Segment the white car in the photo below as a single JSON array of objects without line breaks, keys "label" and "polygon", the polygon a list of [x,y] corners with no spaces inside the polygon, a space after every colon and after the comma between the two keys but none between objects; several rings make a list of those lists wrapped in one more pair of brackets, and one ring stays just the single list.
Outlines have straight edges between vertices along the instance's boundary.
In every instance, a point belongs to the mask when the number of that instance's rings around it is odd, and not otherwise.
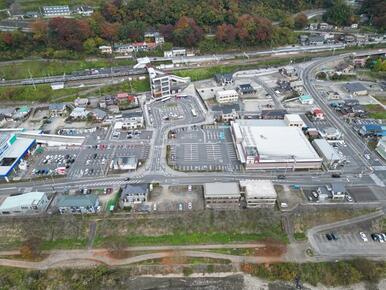
[{"label": "white car", "polygon": [[363,232],[361,232],[359,233],[361,237],[364,242],[368,242],[368,239],[365,233]]},{"label": "white car", "polygon": [[192,190],[192,186],[190,185],[188,185],[188,191],[191,192]]},{"label": "white car", "polygon": [[346,195],[346,198],[348,202],[353,202],[353,200],[351,196],[350,195]]},{"label": "white car", "polygon": [[192,210],[192,202],[188,202],[188,209],[191,210]]}]

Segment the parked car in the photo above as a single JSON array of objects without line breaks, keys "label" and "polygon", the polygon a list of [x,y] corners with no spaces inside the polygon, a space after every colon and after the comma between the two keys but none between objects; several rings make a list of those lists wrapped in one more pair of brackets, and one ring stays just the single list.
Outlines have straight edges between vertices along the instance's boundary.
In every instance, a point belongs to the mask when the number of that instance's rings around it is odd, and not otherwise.
[{"label": "parked car", "polygon": [[360,236],[364,242],[368,242],[368,239],[365,233],[363,232],[358,233],[360,234]]},{"label": "parked car", "polygon": [[192,202],[188,202],[188,209],[191,210],[192,210]]},{"label": "parked car", "polygon": [[329,233],[327,233],[326,236],[326,238],[330,241],[333,239]]},{"label": "parked car", "polygon": [[278,175],[277,178],[280,179],[286,179],[286,176],[284,175]]}]

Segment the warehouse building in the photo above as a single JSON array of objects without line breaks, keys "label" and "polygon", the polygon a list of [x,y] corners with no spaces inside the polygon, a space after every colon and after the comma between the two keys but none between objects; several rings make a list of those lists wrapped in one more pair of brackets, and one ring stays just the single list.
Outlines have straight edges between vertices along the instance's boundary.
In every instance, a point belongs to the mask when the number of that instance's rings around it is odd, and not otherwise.
[{"label": "warehouse building", "polygon": [[274,207],[277,198],[277,194],[272,182],[273,181],[267,180],[241,180],[240,183],[241,193],[244,194],[247,209],[248,208],[259,208]]},{"label": "warehouse building", "polygon": [[13,134],[0,134],[0,177],[4,179],[8,182],[11,175],[16,172],[19,164],[30,152],[32,148],[36,145],[36,139],[30,139],[20,138]]},{"label": "warehouse building", "polygon": [[339,167],[344,165],[345,161],[345,160],[334,148],[334,147],[329,144],[327,140],[323,139],[314,139],[312,143],[315,149],[321,157],[323,160],[323,164],[326,169],[336,169]]},{"label": "warehouse building", "polygon": [[31,192],[27,193],[17,194],[7,196],[0,206],[0,215],[33,214],[40,213],[45,210],[48,204],[48,199],[46,193],[42,192]]},{"label": "warehouse building", "polygon": [[232,182],[226,183],[216,182],[214,183],[208,183],[204,184],[204,191],[205,207],[211,209],[238,209],[240,206],[240,199],[241,195],[238,183]]},{"label": "warehouse building", "polygon": [[320,169],[322,160],[307,139],[301,128],[289,126],[284,120],[236,120],[231,123],[231,132],[237,156],[240,162],[245,165],[246,170],[261,169],[284,169],[288,170],[305,169]]}]

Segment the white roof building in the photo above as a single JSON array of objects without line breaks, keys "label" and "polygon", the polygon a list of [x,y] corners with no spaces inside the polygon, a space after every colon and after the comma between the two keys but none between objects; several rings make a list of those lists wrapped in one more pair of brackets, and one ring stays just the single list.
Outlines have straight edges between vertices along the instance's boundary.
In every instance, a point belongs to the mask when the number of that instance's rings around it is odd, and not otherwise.
[{"label": "white roof building", "polygon": [[277,198],[277,194],[272,182],[273,181],[267,180],[240,180],[240,188],[244,191],[245,199],[248,208],[265,207],[273,207],[275,204]]},{"label": "white roof building", "polygon": [[238,183],[234,182],[229,182],[225,183],[219,182],[215,182],[213,183],[208,183],[204,184],[204,190],[205,206],[208,208],[239,208],[241,195]]},{"label": "white roof building", "polygon": [[246,169],[258,169],[281,168],[285,169],[316,168],[320,168],[322,160],[318,155],[303,133],[301,128],[287,126],[283,120],[269,120],[269,124],[266,122],[258,122],[261,120],[237,120],[231,123],[231,129],[236,149],[237,156],[241,162],[245,164]]},{"label": "white roof building", "polygon": [[216,101],[219,103],[226,103],[237,102],[239,97],[239,95],[237,91],[233,89],[229,90],[222,90],[218,91],[215,93]]},{"label": "white roof building", "polygon": [[38,213],[45,209],[48,203],[48,199],[45,192],[30,192],[26,193],[8,196],[0,206],[0,215],[15,214]]}]

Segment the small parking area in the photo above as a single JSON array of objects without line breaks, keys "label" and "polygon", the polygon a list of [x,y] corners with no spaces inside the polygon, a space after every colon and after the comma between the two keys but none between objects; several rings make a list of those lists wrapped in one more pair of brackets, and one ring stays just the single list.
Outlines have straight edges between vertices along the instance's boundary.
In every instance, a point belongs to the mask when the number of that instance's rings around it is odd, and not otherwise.
[{"label": "small parking area", "polygon": [[177,170],[186,171],[230,171],[241,170],[241,165],[237,159],[233,144],[229,127],[225,126],[218,127],[216,126],[207,126],[203,128],[199,127],[185,128],[177,130],[175,139],[170,139],[170,150],[168,158],[168,163]]},{"label": "small parking area", "polygon": [[152,131],[142,130],[134,129],[136,130],[124,130],[114,131],[120,133],[115,135],[113,134],[111,135],[111,139],[114,140],[119,140],[124,141],[122,140],[129,141],[137,142],[140,140],[151,140],[153,132]]},{"label": "small parking area", "polygon": [[[69,148],[64,150],[56,149],[47,149],[42,153],[34,156],[34,161],[30,167],[29,175],[30,173],[33,177],[52,174],[54,175],[63,174],[71,170],[79,154],[80,150],[79,148]],[[63,170],[58,171],[59,167]]]},{"label": "small parking area", "polygon": [[103,176],[107,174],[109,169],[110,164],[113,158],[118,157],[122,157],[135,156],[139,160],[143,160],[147,159],[149,153],[150,147],[149,145],[141,144],[129,144],[123,143],[121,144],[107,144],[91,145],[81,151],[73,166],[68,174],[69,177],[76,178],[86,176],[90,177],[95,176]]},{"label": "small parking area", "polygon": [[[345,255],[384,255],[386,248],[386,242],[382,243],[375,241],[370,237],[373,232],[371,232],[367,229],[359,229],[356,231],[345,232],[337,231],[328,231],[319,233],[314,236],[315,240],[317,244],[318,249],[321,254],[342,256]],[[329,240],[326,235],[332,233],[336,236],[337,240]],[[361,231],[365,234],[367,241],[364,241],[360,234]]]},{"label": "small parking area", "polygon": [[166,212],[179,211],[184,212],[182,211],[204,210],[203,190],[202,186],[196,185],[191,186],[189,185],[181,185],[177,186],[161,185],[163,186],[156,187],[151,194],[149,202],[150,201],[153,207],[153,211],[161,211]]}]

